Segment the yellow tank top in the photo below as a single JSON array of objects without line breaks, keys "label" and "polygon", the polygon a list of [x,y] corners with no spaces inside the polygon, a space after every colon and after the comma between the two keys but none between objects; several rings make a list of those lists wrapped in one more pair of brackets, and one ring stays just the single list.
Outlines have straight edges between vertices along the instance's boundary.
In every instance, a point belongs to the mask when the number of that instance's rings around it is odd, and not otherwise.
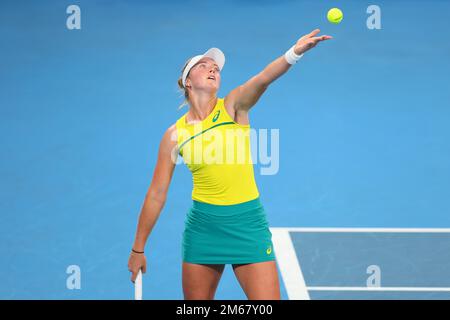
[{"label": "yellow tank top", "polygon": [[224,98],[218,98],[214,109],[203,121],[193,124],[186,124],[186,113],[176,121],[178,151],[188,168],[192,172],[193,182],[192,199],[202,202],[219,205],[228,205],[240,203],[256,199],[259,195],[254,176],[253,166],[250,143],[250,125],[242,125],[235,122],[224,108]]}]

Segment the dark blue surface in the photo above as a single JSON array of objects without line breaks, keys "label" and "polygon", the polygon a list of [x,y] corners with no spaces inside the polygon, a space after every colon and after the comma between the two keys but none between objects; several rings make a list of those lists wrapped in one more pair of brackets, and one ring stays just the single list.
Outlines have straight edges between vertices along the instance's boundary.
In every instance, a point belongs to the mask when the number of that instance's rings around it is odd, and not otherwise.
[{"label": "dark blue surface", "polygon": [[381,270],[381,286],[392,287],[450,287],[450,279],[447,274],[450,269],[450,233],[332,233],[313,233],[291,232],[290,234],[300,263],[307,286],[325,286],[334,287],[338,286],[365,287],[368,276],[367,268],[372,265],[378,266]]},{"label": "dark blue surface", "polygon": [[450,292],[338,292],[334,291],[330,292],[311,292],[310,290],[309,294],[311,299],[316,300],[450,300]]},{"label": "dark blue surface", "polygon": [[[367,281],[374,272],[367,268],[376,265],[379,269],[380,287],[423,288],[450,287],[450,279],[447,274],[450,267],[450,233],[382,233],[366,232],[362,233],[332,232],[289,232],[302,270],[307,287],[367,287]],[[370,292],[310,291],[311,298],[350,299],[416,299],[439,298],[446,299],[450,297],[450,292]]]}]

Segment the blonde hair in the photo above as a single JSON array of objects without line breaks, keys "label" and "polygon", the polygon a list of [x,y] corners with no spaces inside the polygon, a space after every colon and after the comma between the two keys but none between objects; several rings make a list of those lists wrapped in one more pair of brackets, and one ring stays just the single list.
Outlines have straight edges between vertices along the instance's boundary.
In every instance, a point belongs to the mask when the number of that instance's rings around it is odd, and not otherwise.
[{"label": "blonde hair", "polygon": [[177,108],[180,109],[186,105],[189,105],[189,93],[187,89],[183,86],[182,79],[182,75],[186,67],[192,58],[189,58],[185,63],[181,71],[181,74],[177,82],[178,84],[179,90],[182,95],[184,95],[184,100],[182,104]]}]

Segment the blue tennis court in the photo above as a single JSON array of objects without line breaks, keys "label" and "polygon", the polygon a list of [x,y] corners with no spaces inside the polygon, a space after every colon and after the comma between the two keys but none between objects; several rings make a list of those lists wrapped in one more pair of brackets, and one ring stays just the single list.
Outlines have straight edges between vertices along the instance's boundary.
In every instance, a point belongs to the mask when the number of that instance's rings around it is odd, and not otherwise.
[{"label": "blue tennis court", "polygon": [[450,299],[450,284],[446,275],[449,268],[450,229],[341,228],[272,228],[275,238],[275,250],[280,252],[279,266],[290,298],[300,299]]},{"label": "blue tennis court", "polygon": [[[314,1],[226,0],[202,1],[83,0],[74,2],[50,0],[30,1],[5,0],[0,2],[0,143],[2,150],[0,161],[0,299],[132,299],[134,291],[127,265],[138,216],[153,174],[159,143],[165,130],[186,112],[176,83],[186,59],[211,47],[221,48],[226,55],[220,97],[259,72],[293,45],[298,38],[316,28],[334,37],[310,51],[290,70],[270,86],[250,113],[251,127],[269,144],[258,151],[254,174],[273,234],[283,299],[449,299],[450,235],[450,87],[449,1]],[[143,279],[143,299],[182,299],[181,272],[181,242],[185,216],[191,203],[192,180],[188,168],[177,164],[164,208],[146,246],[148,269]],[[221,279],[215,299],[246,299],[229,264]],[[342,23],[329,24],[325,13],[334,6],[345,13]],[[380,28],[370,29],[373,4],[380,10]],[[78,6],[79,28],[74,27],[72,4]]]}]

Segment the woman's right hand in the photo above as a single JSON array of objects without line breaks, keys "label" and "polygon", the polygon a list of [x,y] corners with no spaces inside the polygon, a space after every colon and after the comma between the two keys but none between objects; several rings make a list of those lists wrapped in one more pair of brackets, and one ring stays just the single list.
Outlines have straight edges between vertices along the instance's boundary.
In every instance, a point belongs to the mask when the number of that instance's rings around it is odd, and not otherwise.
[{"label": "woman's right hand", "polygon": [[131,278],[131,280],[134,284],[138,273],[141,269],[143,274],[146,273],[146,258],[144,254],[131,252],[128,263],[128,268],[131,273],[132,273]]}]

